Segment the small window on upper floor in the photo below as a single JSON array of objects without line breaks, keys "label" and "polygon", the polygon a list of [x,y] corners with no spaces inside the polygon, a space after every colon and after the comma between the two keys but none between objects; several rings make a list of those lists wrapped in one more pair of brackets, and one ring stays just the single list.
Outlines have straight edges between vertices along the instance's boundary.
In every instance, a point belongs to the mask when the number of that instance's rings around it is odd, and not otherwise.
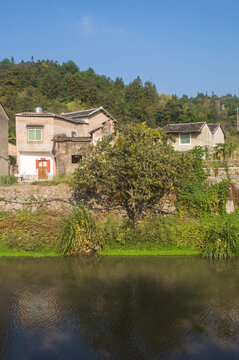
[{"label": "small window on upper floor", "polygon": [[72,137],[76,137],[77,133],[74,131],[72,131],[71,134]]},{"label": "small window on upper floor", "polygon": [[82,155],[72,155],[72,163],[76,163],[80,162],[81,158],[82,160]]},{"label": "small window on upper floor", "polygon": [[41,127],[28,127],[28,141],[42,141],[43,139],[43,128]]},{"label": "small window on upper floor", "polygon": [[180,133],[179,136],[179,144],[182,145],[190,145],[191,143],[191,134],[189,133]]}]

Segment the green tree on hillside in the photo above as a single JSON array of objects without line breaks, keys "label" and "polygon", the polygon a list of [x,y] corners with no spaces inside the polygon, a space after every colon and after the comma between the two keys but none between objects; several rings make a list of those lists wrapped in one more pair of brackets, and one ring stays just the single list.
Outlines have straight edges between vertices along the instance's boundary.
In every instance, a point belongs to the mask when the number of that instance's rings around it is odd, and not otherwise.
[{"label": "green tree on hillside", "polygon": [[0,102],[4,107],[10,118],[10,128],[14,130],[14,113],[32,110],[36,106],[41,106],[45,111],[56,112],[66,112],[73,108],[77,110],[80,103],[80,109],[84,109],[102,106],[112,114],[122,125],[126,123],[144,123],[153,128],[161,127],[167,123],[204,121],[213,122],[221,122],[229,133],[234,135],[235,140],[237,140],[235,127],[236,117],[236,109],[239,105],[239,97],[228,94],[220,98],[214,94],[210,96],[200,93],[195,97],[189,98],[184,95],[180,98],[174,95],[159,95],[155,85],[149,81],[143,83],[139,76],[129,84],[124,84],[122,78],[118,77],[114,81],[107,76],[96,74],[92,68],[82,72],[74,62],[70,60],[62,65],[53,60],[37,60],[23,61],[16,63],[12,56],[12,60],[4,59],[0,62]]}]

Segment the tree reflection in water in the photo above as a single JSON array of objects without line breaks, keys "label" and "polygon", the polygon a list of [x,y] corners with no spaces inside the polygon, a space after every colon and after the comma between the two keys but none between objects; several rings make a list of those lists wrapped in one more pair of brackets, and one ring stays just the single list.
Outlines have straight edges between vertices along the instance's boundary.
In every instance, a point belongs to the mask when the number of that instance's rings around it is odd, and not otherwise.
[{"label": "tree reflection in water", "polygon": [[7,359],[90,359],[183,359],[188,357],[192,359],[210,358],[225,359],[237,359],[239,355],[238,341],[239,329],[239,306],[237,300],[239,294],[238,277],[239,261],[235,259],[229,262],[211,263],[196,257],[178,258],[159,258],[155,257],[121,258],[84,257],[79,259],[0,259],[0,301],[1,305],[0,318],[0,358]]}]

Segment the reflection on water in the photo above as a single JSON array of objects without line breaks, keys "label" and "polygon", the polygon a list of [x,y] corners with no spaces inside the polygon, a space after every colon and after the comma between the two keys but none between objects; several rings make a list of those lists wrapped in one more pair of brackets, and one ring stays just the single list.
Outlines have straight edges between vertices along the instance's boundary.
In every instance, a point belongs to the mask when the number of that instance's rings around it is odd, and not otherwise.
[{"label": "reflection on water", "polygon": [[172,257],[132,257],[116,258],[88,257],[76,259],[0,259],[0,359],[18,360],[63,359],[138,359],[239,359],[239,353],[239,258],[228,262],[210,263],[195,257],[176,258]]}]

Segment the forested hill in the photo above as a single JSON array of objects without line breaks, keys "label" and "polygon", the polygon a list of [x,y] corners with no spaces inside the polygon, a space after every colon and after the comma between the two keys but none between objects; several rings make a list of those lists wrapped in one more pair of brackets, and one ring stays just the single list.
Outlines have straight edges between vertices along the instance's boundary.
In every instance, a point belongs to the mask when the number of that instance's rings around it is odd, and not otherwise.
[{"label": "forested hill", "polygon": [[148,81],[143,84],[139,77],[129,84],[125,85],[121,77],[113,80],[103,75],[97,75],[92,68],[82,72],[72,60],[60,65],[57,61],[49,60],[43,60],[23,62],[16,64],[13,58],[0,60],[0,102],[4,107],[10,118],[10,135],[14,135],[14,113],[33,110],[35,106],[40,106],[46,111],[58,113],[102,106],[121,122],[145,122],[152,127],[160,127],[167,123],[195,121],[221,122],[231,136],[236,135],[236,109],[239,104],[239,98],[230,94],[221,97],[199,93],[196,97],[189,98],[185,95],[180,98],[174,95],[159,94],[154,84]]}]

